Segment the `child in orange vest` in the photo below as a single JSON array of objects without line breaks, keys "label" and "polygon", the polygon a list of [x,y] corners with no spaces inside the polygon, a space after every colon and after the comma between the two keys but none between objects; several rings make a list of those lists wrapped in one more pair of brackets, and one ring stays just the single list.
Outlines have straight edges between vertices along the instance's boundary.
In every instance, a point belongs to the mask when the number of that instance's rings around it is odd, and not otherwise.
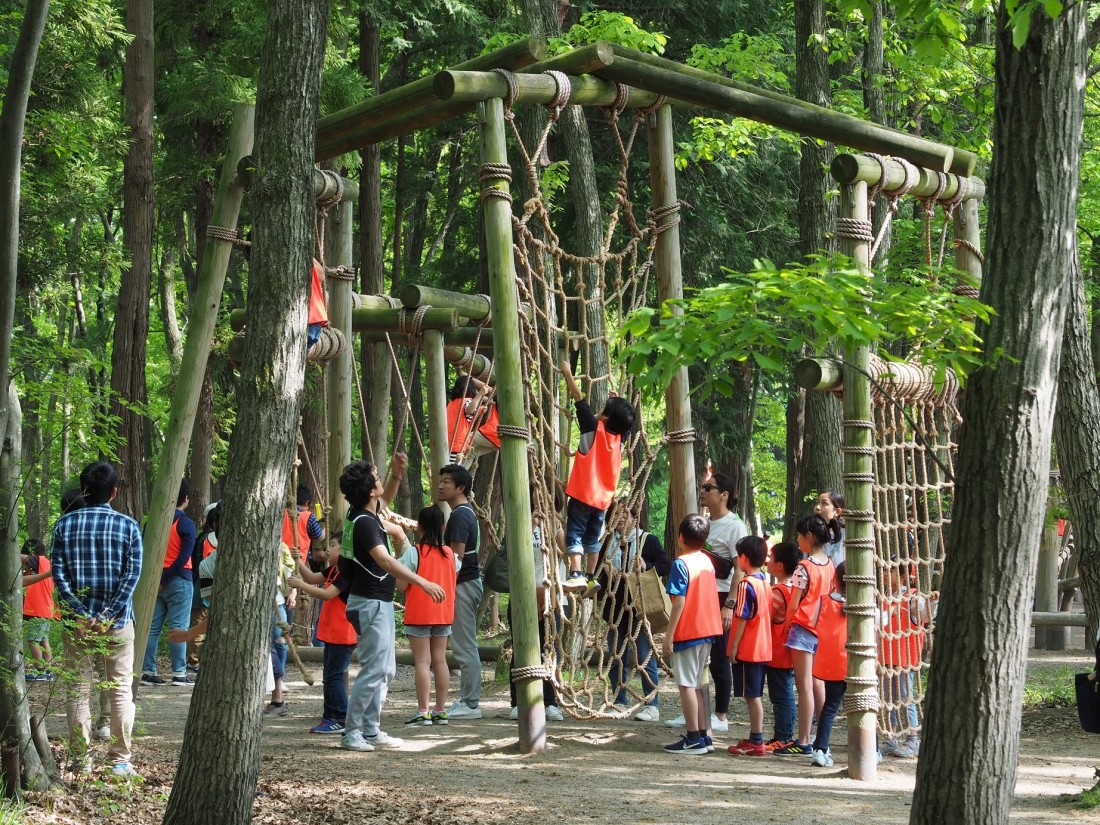
[{"label": "child in orange vest", "polygon": [[735,546],[739,568],[744,575],[738,583],[734,598],[725,604],[734,610],[728,653],[729,658],[733,664],[733,682],[735,695],[745,697],[749,718],[749,738],[729,747],[728,752],[732,755],[763,756],[767,754],[763,735],[764,713],[762,698],[766,671],[772,656],[771,594],[766,576],[761,570],[766,561],[768,550],[765,540],[756,536],[747,536],[740,539]]},{"label": "child in orange vest", "polygon": [[[406,726],[448,725],[446,706],[450,675],[446,658],[447,644],[454,618],[457,574],[462,562],[443,541],[445,517],[441,507],[433,505],[420,510],[417,521],[417,545],[406,550],[400,560],[402,565],[443,589],[444,601],[436,602],[423,590],[404,581],[397,582],[398,589],[406,593],[404,617],[405,629],[413,655],[415,672],[414,679],[418,705],[417,714],[405,722]],[[435,679],[435,707],[428,711],[432,675]]]},{"label": "child in orange vest", "polygon": [[834,588],[835,567],[823,549],[827,542],[837,540],[839,530],[833,531],[821,515],[815,514],[802,519],[796,526],[799,546],[808,556],[799,563],[792,578],[793,596],[788,606],[787,616],[791,624],[785,647],[791,650],[798,695],[797,709],[798,735],[795,741],[774,751],[778,755],[813,755],[809,739],[814,707],[813,661],[819,642],[817,628],[823,599],[827,599]]},{"label": "child in orange vest", "polygon": [[[566,552],[569,558],[570,571],[563,586],[565,590],[594,592],[600,588],[595,575],[606,514],[618,485],[622,462],[622,442],[633,429],[635,418],[633,406],[625,398],[609,397],[600,415],[595,415],[575,382],[568,361],[562,361],[560,368],[576,407],[580,438],[566,489],[568,497],[566,528]],[[583,573],[581,559],[583,554],[585,558]]]},{"label": "child in orange vest", "polygon": [[672,608],[662,647],[665,657],[671,657],[687,731],[679,741],[663,746],[666,752],[677,755],[704,755],[714,748],[706,733],[709,717],[706,681],[710,647],[722,634],[722,621],[717,599],[717,586],[712,563],[702,551],[710,531],[709,521],[701,515],[693,514],[684,517],[679,526],[678,547],[680,554],[672,566],[667,591],[672,598]]},{"label": "child in orange vest", "polygon": [[472,458],[500,449],[500,439],[498,434],[499,416],[495,403],[483,404],[484,400],[490,389],[487,384],[469,375],[460,375],[452,389],[447,407],[447,429],[451,463],[459,463],[468,467],[472,462]]},{"label": "child in orange vest", "polygon": [[48,667],[53,658],[49,639],[51,620],[57,616],[54,600],[54,586],[51,573],[51,567],[44,544],[40,539],[31,538],[24,543],[21,556],[25,571],[22,577],[22,584],[26,590],[23,603],[23,614],[25,633],[31,654],[25,681],[51,681],[54,675],[48,671]]},{"label": "child in orange vest", "polygon": [[795,543],[781,542],[772,547],[767,569],[776,582],[771,588],[771,610],[772,658],[767,670],[767,679],[769,698],[773,707],[774,724],[773,737],[765,746],[769,752],[788,745],[793,741],[796,712],[793,661],[790,650],[785,646],[791,623],[787,608],[793,596],[792,576],[802,558],[802,552]]},{"label": "child in orange vest", "polygon": [[301,576],[288,578],[288,584],[321,601],[321,608],[316,633],[318,640],[324,643],[323,660],[323,709],[321,722],[310,728],[310,733],[323,734],[343,733],[347,707],[347,671],[356,643],[356,632],[346,617],[347,586],[341,577],[337,563],[343,536],[341,532],[334,535],[326,547],[314,551],[325,566],[324,572],[314,573],[302,560],[298,560],[298,569]]},{"label": "child in orange vest", "polygon": [[[885,682],[886,693],[885,700],[891,704],[905,706],[907,726],[905,740],[902,744],[893,738],[882,741],[880,748],[882,754],[905,758],[918,756],[920,746],[918,705],[914,697],[915,675],[920,670],[925,640],[925,628],[930,620],[927,602],[918,591],[910,586],[901,562],[894,558],[886,576],[889,592],[884,595],[881,606],[881,628],[880,661],[889,674]],[[900,728],[898,711],[890,710],[892,727],[896,730]]]},{"label": "child in orange vest", "polygon": [[307,328],[307,348],[311,347],[319,340],[322,327],[329,325],[324,285],[324,271],[318,259],[312,259]]},{"label": "child in orange vest", "polygon": [[813,744],[811,764],[821,767],[831,767],[833,763],[830,750],[831,732],[846,691],[847,659],[846,649],[847,633],[845,586],[845,565],[843,561],[836,569],[836,590],[822,600],[820,616],[817,627],[819,644],[813,665],[813,677],[823,680],[825,689],[825,701],[818,715],[817,735]]}]

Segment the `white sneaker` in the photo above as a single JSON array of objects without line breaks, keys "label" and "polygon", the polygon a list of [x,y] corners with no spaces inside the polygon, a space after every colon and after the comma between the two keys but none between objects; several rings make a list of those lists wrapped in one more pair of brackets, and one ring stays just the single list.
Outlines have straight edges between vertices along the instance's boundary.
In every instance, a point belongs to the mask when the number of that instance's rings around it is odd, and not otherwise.
[{"label": "white sneaker", "polygon": [[508,716],[508,719],[513,720],[518,720],[518,706],[512,707]]},{"label": "white sneaker", "polygon": [[110,726],[104,725],[93,729],[92,734],[93,739],[99,741],[108,741],[111,737]]},{"label": "white sneaker", "polygon": [[820,767],[832,767],[834,763],[829,751],[814,750],[811,756],[811,764]]},{"label": "white sneaker", "polygon": [[348,732],[346,732],[341,736],[340,745],[342,748],[354,751],[368,752],[374,750],[374,745],[367,741],[359,729]]},{"label": "white sneaker", "polygon": [[665,726],[672,728],[684,727],[686,723],[685,716],[682,714],[674,718],[664,721]]},{"label": "white sneaker", "polygon": [[729,724],[728,720],[720,720],[716,715],[712,714],[710,720],[711,729],[713,733],[727,733],[729,729]]},{"label": "white sneaker", "polygon": [[364,739],[374,749],[397,749],[402,747],[405,743],[401,738],[394,737],[383,731],[379,731],[375,736],[365,736]]},{"label": "white sneaker", "polygon": [[467,705],[463,701],[458,701],[451,706],[447,712],[449,719],[479,719],[483,717],[482,709],[479,707],[474,708]]},{"label": "white sneaker", "polygon": [[564,716],[559,706],[551,705],[545,708],[545,718],[549,721],[558,721],[556,722],[564,721]]},{"label": "white sneaker", "polygon": [[660,717],[660,712],[658,706],[645,705],[634,714],[633,719],[638,721],[651,722],[659,721]]}]

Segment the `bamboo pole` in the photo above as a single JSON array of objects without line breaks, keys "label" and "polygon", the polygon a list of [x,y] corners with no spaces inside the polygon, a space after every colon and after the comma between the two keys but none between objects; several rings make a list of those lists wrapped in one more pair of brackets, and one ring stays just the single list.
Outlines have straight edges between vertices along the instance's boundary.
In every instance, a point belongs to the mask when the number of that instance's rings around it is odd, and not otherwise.
[{"label": "bamboo pole", "polygon": [[[510,91],[508,82],[500,73],[446,70],[435,75],[433,86],[438,99],[473,102],[493,97],[506,97]],[[618,87],[615,82],[587,75],[569,77],[571,91],[569,101],[570,105],[612,106],[618,97]],[[551,75],[516,74],[517,87],[516,104],[550,104],[557,95],[557,84]],[[660,96],[654,92],[628,87],[626,108],[639,108],[652,106]]]},{"label": "bamboo pole", "polygon": [[[675,171],[675,151],[671,107],[665,105],[648,117],[648,133],[651,193],[654,212],[677,207],[678,201]],[[682,270],[679,235],[679,214],[672,210],[658,218],[656,244],[654,259],[658,282],[658,302],[663,305],[667,300],[683,298]],[[669,443],[670,484],[669,497],[674,529],[683,517],[697,511],[696,478],[693,437]],[[666,405],[666,430],[670,433],[678,432],[693,435],[691,416],[690,390],[687,367],[676,370],[665,393]]]},{"label": "bamboo pole", "polygon": [[[497,398],[500,420],[502,488],[509,561],[513,641],[516,668],[539,668],[542,662],[534,579],[532,514],[528,495],[529,483],[527,444],[530,434],[519,436],[529,425],[524,399],[518,303],[513,253],[511,197],[488,196],[487,189],[482,196],[491,299],[495,326],[505,332],[496,351]],[[528,676],[516,680],[521,753],[543,752],[546,748],[545,711],[542,701],[541,677]],[[503,100],[495,97],[478,105],[482,169],[508,164]],[[486,180],[484,186],[508,194],[508,182],[504,176]]]},{"label": "bamboo pole", "polygon": [[[325,528],[328,537],[342,530],[347,505],[340,490],[339,479],[342,469],[351,462],[352,454],[351,444],[353,423],[352,410],[352,396],[354,389],[352,326],[351,321],[355,280],[331,275],[327,278],[329,323],[343,333],[348,345],[325,366],[327,426],[329,430],[327,465],[328,511]],[[346,198],[330,208],[326,221],[326,267],[352,269],[353,263],[355,201]]]},{"label": "bamboo pole", "polygon": [[[871,186],[878,186],[883,176],[883,166],[875,159],[867,155],[843,153],[835,156],[831,164],[831,174],[840,184],[851,184],[861,180]],[[986,188],[982,178],[961,176],[948,171],[943,181],[943,189],[939,193],[939,199],[944,200],[954,197],[961,186],[964,191],[963,200],[978,202],[984,199]],[[938,170],[921,167],[917,165],[918,182],[909,190],[909,194],[920,197],[928,197],[936,194],[940,187],[940,176]],[[887,192],[901,188],[906,183],[906,168],[895,158],[884,158],[886,180],[882,188]]]},{"label": "bamboo pole", "polygon": [[[375,143],[417,130],[473,111],[476,104],[465,101],[433,99],[432,101],[413,106],[399,100],[377,108],[354,125],[355,129],[340,137],[318,139],[317,158],[323,160]],[[517,69],[519,74],[534,74],[555,69],[571,75],[587,74],[615,60],[610,44],[600,42]]]},{"label": "bamboo pole", "polygon": [[[359,104],[344,109],[322,118],[318,121],[317,146],[320,147],[357,132],[365,124],[372,122],[380,110],[417,107],[435,100],[431,77],[425,77],[386,93],[378,94]],[[517,70],[544,59],[547,51],[547,40],[542,37],[529,37],[457,65],[455,69],[477,71],[500,67],[512,70]],[[325,159],[318,153],[318,159]]]},{"label": "bamboo pole", "polygon": [[708,73],[703,76],[674,61],[652,56],[640,60],[639,53],[620,47],[614,47],[614,60],[607,66],[593,72],[599,76],[675,98],[688,104],[704,107],[751,119],[800,134],[859,149],[903,157],[919,166],[966,175],[972,174],[977,164],[977,155],[900,132],[848,115],[774,93],[764,94],[757,89],[739,84],[733,85],[728,79]]},{"label": "bamboo pole", "polygon": [[449,442],[447,428],[447,384],[443,337],[443,333],[438,330],[425,330],[423,337],[423,348],[425,364],[425,394],[428,410],[429,453],[432,472],[431,477],[433,485],[439,477],[439,471],[449,463]]},{"label": "bamboo pole", "polygon": [[[180,370],[173,395],[170,417],[153,487],[151,501],[144,532],[144,555],[141,575],[134,597],[135,629],[134,649],[136,658],[143,655],[147,642],[181,479],[183,475],[200,393],[219,309],[226,271],[233,244],[212,236],[207,242],[199,273],[198,290],[192,307]],[[211,225],[231,229],[236,227],[244,191],[236,161],[252,152],[255,111],[253,104],[237,104],[235,108],[228,146],[215,200]],[[134,692],[136,696],[139,678],[134,678]]]},{"label": "bamboo pole", "polygon": [[[849,777],[870,782],[876,776],[878,691],[876,634],[878,613],[874,559],[874,518],[872,488],[874,477],[871,397],[869,381],[864,374],[870,367],[870,349],[866,346],[846,348],[843,372],[843,481],[847,527],[846,540],[848,640],[848,693],[845,703],[848,726]],[[837,232],[840,250],[854,260],[862,273],[870,279],[869,243],[866,238],[871,232],[867,199],[867,183],[841,184]]]}]

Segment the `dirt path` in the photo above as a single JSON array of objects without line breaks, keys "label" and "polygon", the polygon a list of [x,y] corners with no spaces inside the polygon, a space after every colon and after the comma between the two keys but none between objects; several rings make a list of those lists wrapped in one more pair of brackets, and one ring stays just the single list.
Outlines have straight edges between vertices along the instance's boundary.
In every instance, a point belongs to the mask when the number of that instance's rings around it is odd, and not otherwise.
[{"label": "dirt path", "polygon": [[[758,823],[906,823],[917,761],[887,759],[874,782],[856,782],[845,778],[845,730],[841,721],[833,737],[836,769],[813,768],[803,761],[776,757],[735,759],[726,755],[724,745],[741,737],[745,722],[743,707],[734,706],[733,725],[715,754],[705,758],[672,758],[659,751],[671,734],[663,724],[607,721],[549,723],[550,752],[536,757],[519,755],[514,723],[507,720],[508,696],[505,686],[486,682],[483,702],[486,719],[430,728],[402,729],[402,722],[415,711],[411,668],[401,666],[382,719],[384,729],[407,740],[402,752],[351,753],[338,748],[338,737],[310,735],[307,729],[318,720],[322,693],[299,682],[290,682],[290,716],[265,722],[260,788],[254,820],[261,823],[320,823],[370,820],[419,824],[516,822],[532,816],[564,822],[717,822],[750,815]],[[88,780],[79,794],[28,811],[27,823],[82,823],[139,825],[159,823],[168,794],[190,699],[189,690],[145,690],[139,702],[135,765],[147,780],[134,791]],[[1060,797],[1093,785],[1093,766],[1100,763],[1100,739],[1081,732],[1073,708],[1041,708],[1025,711],[1014,820],[1053,825],[1098,821],[1097,813],[1075,811]],[[1085,656],[1037,654],[1033,666],[1084,668]],[[662,708],[666,718],[679,712],[672,686],[663,684]],[[63,731],[63,718],[53,713],[49,725],[54,735]],[[45,698],[46,685],[33,685],[35,701]]]}]

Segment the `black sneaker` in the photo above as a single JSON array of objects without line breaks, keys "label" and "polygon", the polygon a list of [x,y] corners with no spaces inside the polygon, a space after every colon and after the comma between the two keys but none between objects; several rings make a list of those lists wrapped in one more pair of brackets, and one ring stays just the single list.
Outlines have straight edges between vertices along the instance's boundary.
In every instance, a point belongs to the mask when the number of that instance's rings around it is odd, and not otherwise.
[{"label": "black sneaker", "polygon": [[162,679],[158,674],[143,673],[140,680],[140,685],[147,686],[163,686],[167,684],[166,680]]},{"label": "black sneaker", "polygon": [[179,687],[193,687],[196,681],[189,675],[184,675],[182,676],[173,676],[171,683],[171,685]]}]

